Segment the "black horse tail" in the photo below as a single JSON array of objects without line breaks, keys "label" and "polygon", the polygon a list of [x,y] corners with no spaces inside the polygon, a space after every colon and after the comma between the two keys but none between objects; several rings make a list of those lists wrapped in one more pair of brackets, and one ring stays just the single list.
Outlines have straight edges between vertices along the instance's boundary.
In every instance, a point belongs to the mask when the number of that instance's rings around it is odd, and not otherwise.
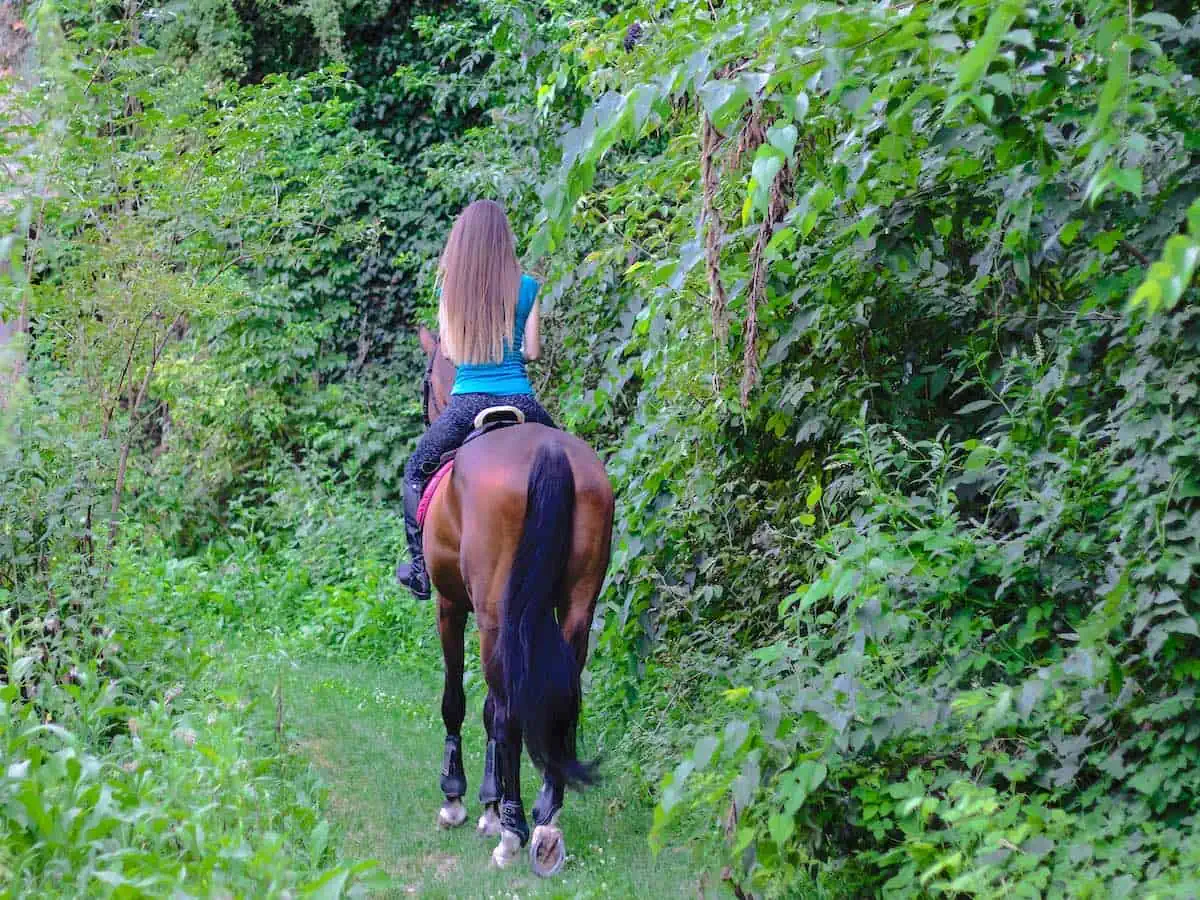
[{"label": "black horse tail", "polygon": [[577,759],[576,730],[581,704],[581,688],[577,660],[556,619],[555,610],[563,594],[566,570],[571,550],[575,484],[569,460],[561,444],[552,441],[538,448],[528,480],[526,511],[523,528],[503,600],[501,632],[499,642],[508,715],[517,718],[532,760],[548,774],[558,775],[563,785],[582,786],[596,782],[595,766]]}]

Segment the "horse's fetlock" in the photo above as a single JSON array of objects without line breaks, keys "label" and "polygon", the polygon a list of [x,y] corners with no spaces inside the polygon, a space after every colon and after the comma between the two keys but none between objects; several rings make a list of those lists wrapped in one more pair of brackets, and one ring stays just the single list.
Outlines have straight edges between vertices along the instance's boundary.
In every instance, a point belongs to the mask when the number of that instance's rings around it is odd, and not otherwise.
[{"label": "horse's fetlock", "polygon": [[530,831],[521,800],[503,800],[500,805],[500,820],[502,829],[514,834],[519,838],[522,848],[527,844],[530,836]]}]

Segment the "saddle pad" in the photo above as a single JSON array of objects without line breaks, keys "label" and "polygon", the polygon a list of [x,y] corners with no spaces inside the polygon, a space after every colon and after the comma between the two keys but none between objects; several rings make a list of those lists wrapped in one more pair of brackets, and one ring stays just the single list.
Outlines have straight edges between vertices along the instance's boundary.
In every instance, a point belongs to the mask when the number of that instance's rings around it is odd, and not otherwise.
[{"label": "saddle pad", "polygon": [[423,528],[426,517],[434,496],[441,482],[453,470],[454,459],[452,458],[442,464],[429,481],[420,499],[417,511],[417,525]]}]

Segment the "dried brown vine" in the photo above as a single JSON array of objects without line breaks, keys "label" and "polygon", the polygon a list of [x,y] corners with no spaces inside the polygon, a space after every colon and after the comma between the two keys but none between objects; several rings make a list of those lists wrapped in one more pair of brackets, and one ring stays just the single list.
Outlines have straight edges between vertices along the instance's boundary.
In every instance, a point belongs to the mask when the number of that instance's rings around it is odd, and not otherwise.
[{"label": "dried brown vine", "polygon": [[762,108],[754,105],[742,128],[730,159],[730,163],[733,168],[738,168],[746,157],[754,154],[757,150],[766,140],[766,132],[762,116]]},{"label": "dried brown vine", "polygon": [[748,294],[744,340],[743,375],[741,386],[741,401],[743,408],[747,407],[750,393],[759,380],[758,349],[758,306],[765,297],[766,283],[766,268],[765,252],[777,225],[786,213],[794,184],[794,178],[789,165],[784,165],[776,176],[770,188],[767,213],[762,222],[750,256],[752,272]]},{"label": "dried brown vine", "polygon": [[727,295],[720,276],[719,261],[723,231],[716,205],[718,182],[715,158],[723,137],[706,114],[702,121],[701,142],[702,207],[703,220],[707,225],[705,237],[705,257],[707,278],[710,291],[710,302],[714,336],[721,342],[727,337],[728,325],[726,318]]}]

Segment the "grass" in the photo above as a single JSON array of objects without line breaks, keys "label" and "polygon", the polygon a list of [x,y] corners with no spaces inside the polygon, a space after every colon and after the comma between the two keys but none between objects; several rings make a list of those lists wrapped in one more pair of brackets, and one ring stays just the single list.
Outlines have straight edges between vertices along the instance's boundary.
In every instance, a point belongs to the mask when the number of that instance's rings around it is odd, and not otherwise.
[{"label": "grass", "polygon": [[[416,675],[411,669],[360,661],[290,660],[283,674],[285,724],[289,737],[330,789],[330,813],[341,833],[343,857],[376,860],[391,878],[378,897],[477,898],[544,897],[560,898],[629,897],[647,898],[697,896],[698,882],[686,850],[666,850],[656,859],[646,845],[652,809],[637,800],[634,788],[611,765],[601,786],[585,794],[569,793],[561,820],[570,856],[561,875],[545,881],[532,875],[525,856],[504,872],[491,867],[490,852],[496,840],[477,837],[473,827],[480,810],[475,798],[482,769],[484,734],[480,718],[483,694],[476,670],[468,670],[468,717],[464,731],[464,753],[468,776],[468,824],[452,832],[437,831],[434,818],[442,799],[438,786],[444,732],[440,715],[440,668]],[[526,758],[522,783],[527,809],[531,808],[540,780]]]}]

